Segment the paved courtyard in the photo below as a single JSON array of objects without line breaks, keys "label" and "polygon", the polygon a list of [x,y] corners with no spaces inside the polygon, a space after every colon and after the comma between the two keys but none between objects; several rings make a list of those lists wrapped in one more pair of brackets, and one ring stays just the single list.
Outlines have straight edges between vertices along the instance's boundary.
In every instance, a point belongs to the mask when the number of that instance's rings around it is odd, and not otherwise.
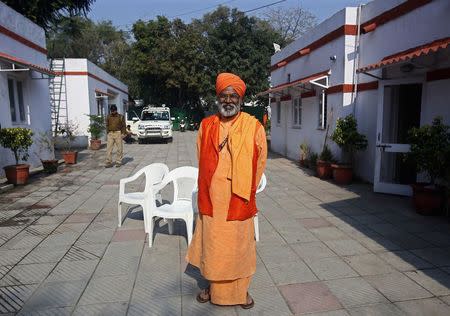
[{"label": "paved courtyard", "polygon": [[[261,241],[257,245],[258,256],[257,271],[249,290],[256,303],[252,310],[196,303],[195,297],[198,287],[206,285],[193,267],[187,267],[184,260],[186,249],[185,229],[182,222],[177,222],[175,235],[168,235],[166,224],[160,222],[156,231],[153,248],[149,248],[143,229],[143,220],[140,208],[132,209],[121,228],[117,229],[117,204],[119,179],[129,176],[142,167],[153,162],[165,162],[170,169],[185,165],[196,165],[195,132],[175,133],[173,144],[125,145],[125,164],[120,168],[103,169],[104,149],[97,152],[83,151],[78,165],[62,167],[56,175],[34,177],[29,185],[0,194],[0,314],[39,315],[250,315],[273,316],[299,314],[329,315],[450,315],[450,226],[446,218],[418,216],[411,208],[409,199],[372,193],[370,186],[362,184],[340,187],[312,176],[287,159],[271,154],[267,166],[268,186],[258,197]],[[143,189],[143,177],[129,188]],[[170,197],[170,189],[163,196]]]}]

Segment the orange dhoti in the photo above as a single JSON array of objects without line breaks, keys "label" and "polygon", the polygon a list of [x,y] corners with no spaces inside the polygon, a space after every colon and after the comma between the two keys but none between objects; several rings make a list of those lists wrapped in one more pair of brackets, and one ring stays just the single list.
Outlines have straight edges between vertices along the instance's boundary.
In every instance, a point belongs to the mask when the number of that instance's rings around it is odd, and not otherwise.
[{"label": "orange dhoti", "polygon": [[[241,221],[227,221],[228,209],[232,191],[230,175],[231,159],[229,148],[225,146],[219,154],[219,161],[215,172],[212,178],[209,192],[213,208],[213,216],[199,215],[197,220],[193,239],[188,249],[186,260],[191,264],[199,268],[204,278],[210,281],[210,297],[212,303],[222,305],[247,304],[247,294],[251,279],[256,270],[256,246],[254,236],[254,229],[253,218]],[[267,149],[264,130],[261,126],[254,138],[261,157],[258,161],[257,178],[259,180],[264,170],[267,153]],[[231,122],[220,122],[219,141],[223,140],[228,134]],[[199,132],[199,141],[201,136]]]}]

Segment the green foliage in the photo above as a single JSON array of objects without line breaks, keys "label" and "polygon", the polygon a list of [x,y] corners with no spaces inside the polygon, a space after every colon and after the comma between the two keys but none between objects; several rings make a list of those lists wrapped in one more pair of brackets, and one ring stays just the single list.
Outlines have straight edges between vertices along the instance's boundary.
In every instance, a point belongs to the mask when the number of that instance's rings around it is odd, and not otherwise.
[{"label": "green foliage", "polygon": [[44,160],[42,158],[43,154],[48,153],[52,153],[54,152],[55,140],[53,136],[51,131],[40,131],[37,136],[36,139],[38,147],[38,153],[34,153],[42,160]]},{"label": "green foliage", "polygon": [[75,139],[78,128],[78,124],[72,121],[68,121],[66,124],[58,127],[58,133],[62,136],[64,148],[64,151],[69,152],[71,151],[72,147],[72,143]]},{"label": "green foliage", "polygon": [[147,22],[141,21],[136,22],[133,27],[133,35],[136,41],[132,45],[132,49],[129,67],[135,71],[131,88],[133,94],[144,100],[146,104],[150,103],[159,104],[163,103],[178,107],[183,107],[189,109],[203,107],[205,102],[210,108],[214,108],[215,94],[214,81],[219,72],[233,72],[241,76],[248,86],[246,97],[248,101],[256,93],[269,88],[269,70],[270,58],[273,52],[272,43],[278,39],[278,35],[267,22],[254,17],[249,17],[235,9],[232,10],[226,7],[220,7],[216,10],[207,14],[201,19],[196,19],[187,25],[178,19],[172,21],[160,16],[153,20]]},{"label": "green foliage", "polygon": [[313,171],[316,167],[317,162],[318,158],[318,154],[317,153],[311,152],[309,156],[309,165],[311,169],[312,167]]},{"label": "green foliage", "polygon": [[91,135],[92,139],[99,139],[102,135],[104,132],[106,128],[105,119],[103,116],[99,115],[87,115],[91,121],[87,130]]},{"label": "green foliage", "polygon": [[9,148],[13,153],[15,158],[16,166],[20,160],[27,161],[29,156],[28,149],[32,145],[33,141],[32,139],[33,133],[31,129],[16,127],[14,128],[4,128],[0,129],[0,145],[5,148]]},{"label": "green foliage", "polygon": [[333,162],[334,160],[333,154],[332,153],[328,146],[328,145],[325,144],[322,151],[319,156],[319,160],[321,160],[327,162]]},{"label": "green foliage", "polygon": [[301,159],[307,159],[309,157],[310,153],[310,148],[308,144],[304,141],[304,142],[300,144],[300,153]]},{"label": "green foliage", "polygon": [[358,133],[357,128],[357,121],[353,115],[349,115],[345,117],[337,119],[336,127],[331,137],[331,138],[345,153],[350,155],[350,162],[353,163],[353,156],[356,151],[363,150],[367,148],[367,139],[365,135]]},{"label": "green foliage", "polygon": [[266,123],[266,134],[269,135],[270,135],[271,129],[271,119],[268,119]]},{"label": "green foliage", "polygon": [[444,180],[450,180],[450,175],[448,171],[450,170],[450,126],[442,123],[442,117],[435,117],[431,125],[425,125],[418,128],[413,128],[408,131],[408,140],[411,145],[410,152],[406,154],[407,159],[412,159],[416,164],[418,172],[426,172],[430,177],[432,185],[437,179]]},{"label": "green foliage", "polygon": [[55,26],[63,19],[67,16],[71,16],[83,14],[84,16],[90,9],[90,7],[96,0],[58,0],[54,1],[42,0],[3,0],[1,1],[45,29],[48,30],[52,25]]}]

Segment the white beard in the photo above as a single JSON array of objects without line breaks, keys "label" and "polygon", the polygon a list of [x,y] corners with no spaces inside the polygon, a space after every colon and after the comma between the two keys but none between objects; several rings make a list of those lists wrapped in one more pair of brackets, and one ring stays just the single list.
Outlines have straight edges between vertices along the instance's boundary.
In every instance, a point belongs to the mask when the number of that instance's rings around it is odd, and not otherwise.
[{"label": "white beard", "polygon": [[223,104],[219,103],[218,106],[219,113],[224,117],[232,117],[236,115],[240,110],[240,104]]}]

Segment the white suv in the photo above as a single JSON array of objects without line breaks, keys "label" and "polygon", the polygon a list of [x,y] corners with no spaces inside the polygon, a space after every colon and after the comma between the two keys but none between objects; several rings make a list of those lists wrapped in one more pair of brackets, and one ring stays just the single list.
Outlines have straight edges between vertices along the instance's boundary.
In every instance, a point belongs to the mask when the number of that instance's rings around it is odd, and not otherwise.
[{"label": "white suv", "polygon": [[167,107],[144,107],[144,108],[141,114],[141,118],[138,124],[138,142],[142,144],[145,140],[152,139],[165,139],[171,141],[173,136],[172,135],[172,123],[170,117],[170,109]]}]

